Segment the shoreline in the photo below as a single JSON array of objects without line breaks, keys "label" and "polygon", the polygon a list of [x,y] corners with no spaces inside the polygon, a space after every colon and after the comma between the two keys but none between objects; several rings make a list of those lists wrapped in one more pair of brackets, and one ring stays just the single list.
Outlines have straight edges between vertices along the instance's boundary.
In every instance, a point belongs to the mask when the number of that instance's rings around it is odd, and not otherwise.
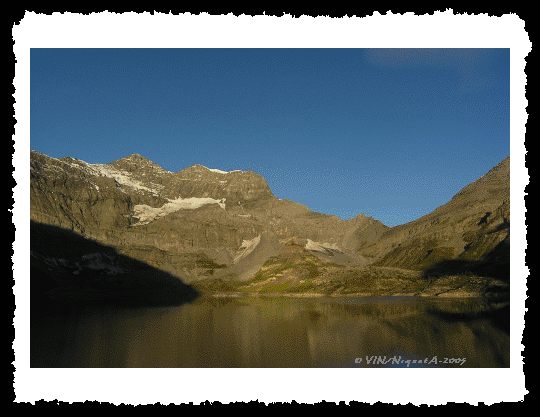
[{"label": "shoreline", "polygon": [[510,300],[509,294],[505,293],[498,294],[484,295],[476,293],[445,293],[432,295],[432,294],[397,293],[393,294],[360,293],[342,294],[305,293],[269,293],[247,292],[217,292],[213,293],[201,293],[202,296],[217,298],[236,298],[259,297],[276,297],[299,298],[387,298],[392,297],[399,298],[436,299],[480,299],[488,301]]}]

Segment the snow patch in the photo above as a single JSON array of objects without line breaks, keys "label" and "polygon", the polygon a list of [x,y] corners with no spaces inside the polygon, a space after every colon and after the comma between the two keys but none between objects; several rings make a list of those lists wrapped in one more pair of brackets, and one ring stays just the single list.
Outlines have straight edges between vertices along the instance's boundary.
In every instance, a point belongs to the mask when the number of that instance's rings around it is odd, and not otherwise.
[{"label": "snow patch", "polygon": [[213,172],[219,173],[222,174],[227,174],[228,172],[217,169],[214,169],[206,168]]},{"label": "snow patch", "polygon": [[307,243],[305,247],[306,250],[308,250],[326,253],[329,252],[341,252],[341,251],[337,246],[336,244],[322,243],[316,242],[309,239],[307,239]]},{"label": "snow patch", "polygon": [[241,259],[252,253],[255,248],[259,245],[261,237],[261,235],[258,236],[250,240],[243,240],[243,242],[239,250],[240,251],[235,257],[232,263],[236,263]]},{"label": "snow patch", "polygon": [[205,168],[212,172],[223,174],[228,174],[232,172],[241,172],[243,171],[237,170],[229,171],[225,171],[217,169],[213,169],[203,166]]},{"label": "snow patch", "polygon": [[[97,171],[98,175],[99,175],[114,179],[120,184],[133,188],[137,190],[142,190],[147,191],[155,195],[159,195],[154,189],[144,186],[141,182],[134,179],[129,176],[126,172],[118,170],[107,165],[101,164],[94,164],[90,166]],[[159,188],[163,188],[163,185],[151,184],[155,187]]]},{"label": "snow patch", "polygon": [[[107,274],[111,274],[116,275],[116,274],[125,272],[124,270],[115,266],[110,264],[114,258],[105,254],[97,253],[89,254],[81,256],[84,261],[84,267],[94,270],[106,270]],[[79,266],[79,271],[83,270],[79,265],[79,263],[76,264]]]},{"label": "snow patch", "polygon": [[207,204],[218,204],[221,208],[225,209],[225,200],[227,199],[218,200],[211,198],[199,198],[193,197],[191,198],[178,198],[174,200],[169,200],[169,202],[160,207],[155,208],[147,205],[138,205],[134,206],[134,212],[133,217],[138,218],[140,222],[136,225],[146,224],[156,219],[177,211],[183,209],[195,209]]}]

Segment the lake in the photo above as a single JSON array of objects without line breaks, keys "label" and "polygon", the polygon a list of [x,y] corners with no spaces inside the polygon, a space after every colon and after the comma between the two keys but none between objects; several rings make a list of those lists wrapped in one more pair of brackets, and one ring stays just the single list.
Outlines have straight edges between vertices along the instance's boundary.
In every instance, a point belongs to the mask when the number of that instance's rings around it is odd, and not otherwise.
[{"label": "lake", "polygon": [[31,315],[31,367],[64,368],[116,368],[121,367],[146,368],[150,367],[211,368],[250,367],[255,368],[372,367],[490,368],[510,366],[509,303],[491,304],[481,300],[445,299],[437,300],[409,297],[353,298],[224,297],[220,298],[201,298],[180,306],[133,308],[64,305],[43,307]]}]

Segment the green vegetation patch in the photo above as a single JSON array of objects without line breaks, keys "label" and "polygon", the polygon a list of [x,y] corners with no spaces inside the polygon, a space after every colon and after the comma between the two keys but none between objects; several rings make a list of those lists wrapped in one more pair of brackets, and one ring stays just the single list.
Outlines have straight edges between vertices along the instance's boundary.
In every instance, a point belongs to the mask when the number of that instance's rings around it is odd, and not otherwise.
[{"label": "green vegetation patch", "polygon": [[263,294],[268,293],[282,293],[289,292],[286,290],[289,290],[291,286],[291,281],[287,280],[279,281],[276,280],[269,283],[259,290],[259,293]]},{"label": "green vegetation patch", "polygon": [[298,284],[298,285],[290,287],[287,291],[289,293],[299,293],[312,292],[316,289],[320,288],[321,287],[316,285],[312,282],[302,282]]},{"label": "green vegetation patch", "polygon": [[[277,264],[276,267],[267,269],[259,269],[253,278],[245,282],[244,285],[247,285],[255,283],[259,283],[268,280],[268,279],[277,276],[275,275],[283,274],[285,270],[289,269],[293,266],[291,262],[286,262],[281,265]],[[266,266],[266,262],[263,266]]]},{"label": "green vegetation patch", "polygon": [[238,286],[236,282],[232,281],[228,281],[220,279],[210,279],[206,280],[193,283],[192,286],[196,289],[200,291],[223,292],[232,292],[238,290]]},{"label": "green vegetation patch", "polygon": [[272,257],[270,257],[263,265],[263,267],[267,267],[281,263],[283,261],[279,258],[274,256]]},{"label": "green vegetation patch", "polygon": [[298,269],[306,269],[308,270],[307,275],[302,278],[304,279],[312,279],[316,278],[320,275],[319,268],[314,262],[310,260],[307,260],[300,264]]},{"label": "green vegetation patch", "polygon": [[370,292],[376,290],[377,286],[377,279],[376,275],[372,273],[368,270],[369,271],[351,271],[346,273],[339,281],[341,281],[341,287],[343,287],[342,291],[345,293]]},{"label": "green vegetation patch", "polygon": [[453,258],[454,254],[453,248],[449,247],[438,247],[428,251],[428,253],[421,262],[418,266],[419,269],[423,269],[428,268],[441,262]]}]

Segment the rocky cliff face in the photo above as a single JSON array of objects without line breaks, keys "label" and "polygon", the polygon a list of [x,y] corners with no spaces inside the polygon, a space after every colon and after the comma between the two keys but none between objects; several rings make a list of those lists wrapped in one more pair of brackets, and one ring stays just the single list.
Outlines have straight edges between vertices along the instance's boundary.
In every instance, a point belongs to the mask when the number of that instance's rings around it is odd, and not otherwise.
[{"label": "rocky cliff face", "polygon": [[[251,171],[225,172],[195,165],[175,173],[167,171],[142,156],[134,154],[107,164],[92,164],[70,157],[57,159],[32,151],[30,157],[31,185],[31,220],[36,223],[62,227],[113,249],[116,253],[147,264],[189,282],[213,278],[246,281],[252,278],[265,263],[293,243],[302,246],[306,252],[324,262],[351,268],[369,265],[422,270],[436,267],[448,260],[475,261],[488,259],[489,263],[509,264],[509,157],[479,180],[466,187],[449,202],[432,213],[406,225],[390,228],[371,218],[361,215],[347,221],[311,211],[301,204],[276,198],[263,177]],[[40,258],[36,251],[34,259]]]},{"label": "rocky cliff face", "polygon": [[31,220],[47,224],[55,225],[82,233],[94,230],[109,230],[128,227],[131,223],[129,214],[133,206],[133,200],[130,196],[114,178],[98,175],[94,169],[71,158],[59,159],[52,158],[32,151],[30,165]]},{"label": "rocky cliff face", "polygon": [[[381,223],[362,217],[346,222],[336,217],[313,212],[303,205],[274,197],[264,177],[250,171],[225,172],[195,165],[175,173],[167,171],[137,153],[107,164],[91,164],[69,157],[57,159],[31,151],[31,220],[72,230],[100,243],[114,247],[118,252],[189,280],[204,278],[228,268],[239,276],[246,277],[233,262],[244,242],[265,235],[263,242],[274,241],[281,244],[295,237],[336,244],[349,251],[348,257],[362,258],[354,252],[360,241],[371,241],[388,228]],[[258,254],[257,265],[274,253]],[[244,263],[251,272],[255,266]]]}]

